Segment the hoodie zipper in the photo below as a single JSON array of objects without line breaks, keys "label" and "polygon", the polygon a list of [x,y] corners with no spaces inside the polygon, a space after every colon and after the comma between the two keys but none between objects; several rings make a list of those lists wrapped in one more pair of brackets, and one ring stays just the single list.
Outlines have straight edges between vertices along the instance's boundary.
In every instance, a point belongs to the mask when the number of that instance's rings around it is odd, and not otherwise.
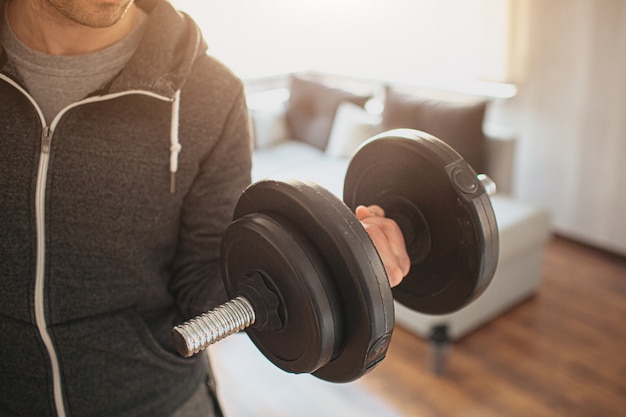
[{"label": "hoodie zipper", "polygon": [[60,368],[58,358],[55,347],[47,327],[45,309],[45,261],[46,257],[45,244],[45,199],[47,176],[53,129],[46,125],[44,116],[40,108],[29,93],[13,80],[0,73],[0,79],[3,79],[23,94],[32,104],[39,116],[42,126],[40,159],[37,176],[35,202],[36,227],[37,239],[37,253],[35,278],[34,301],[35,324],[48,354],[51,367],[55,408],[58,417],[66,417]]},{"label": "hoodie zipper", "polygon": [[63,391],[58,359],[55,348],[48,330],[46,321],[44,292],[45,288],[45,195],[45,188],[50,152],[50,147],[52,135],[52,131],[49,127],[45,126],[42,135],[42,148],[37,178],[35,207],[36,211],[37,239],[37,256],[34,301],[35,317],[38,330],[48,353],[52,370],[53,388],[56,409],[58,417],[66,417],[63,399]]},{"label": "hoodie zipper", "polygon": [[42,126],[40,159],[37,176],[35,203],[37,246],[37,251],[34,296],[34,310],[36,326],[49,357],[52,374],[55,407],[58,417],[66,417],[58,356],[46,324],[45,305],[45,188],[51,146],[52,129],[46,125],[44,116],[41,110],[30,94],[12,79],[0,73],[0,78],[21,92],[31,103],[37,112]]},{"label": "hoodie zipper", "polygon": [[48,354],[52,373],[53,391],[56,412],[58,417],[66,417],[66,413],[63,395],[63,384],[57,352],[47,326],[45,307],[45,262],[46,258],[45,233],[45,202],[47,177],[52,138],[56,125],[64,113],[70,109],[86,103],[90,103],[107,100],[126,95],[141,94],[153,97],[160,100],[173,102],[173,99],[150,92],[141,90],[134,90],[102,96],[91,97],[72,104],[61,110],[55,117],[50,126],[46,125],[45,118],[40,108],[31,95],[12,79],[0,74],[0,78],[12,85],[29,99],[39,115],[42,124],[41,149],[37,178],[35,204],[37,239],[37,251],[34,301],[35,323]]}]

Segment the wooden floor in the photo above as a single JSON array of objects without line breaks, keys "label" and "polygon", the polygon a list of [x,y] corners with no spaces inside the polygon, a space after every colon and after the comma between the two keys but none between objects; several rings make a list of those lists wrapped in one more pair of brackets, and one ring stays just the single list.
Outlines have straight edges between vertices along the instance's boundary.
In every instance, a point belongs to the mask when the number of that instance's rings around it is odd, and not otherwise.
[{"label": "wooden floor", "polygon": [[555,236],[549,243],[545,257],[541,289],[539,294],[456,343],[449,355],[448,373],[442,377],[430,373],[427,366],[428,344],[423,340],[397,327],[386,360],[368,375],[351,384],[333,384],[321,381],[309,375],[293,375],[280,371],[259,354],[246,335],[235,335],[211,347],[212,360],[218,374],[220,394],[228,417],[336,416],[383,417],[417,416],[421,417],[458,416],[469,417],[626,416],[626,259],[595,250]]}]

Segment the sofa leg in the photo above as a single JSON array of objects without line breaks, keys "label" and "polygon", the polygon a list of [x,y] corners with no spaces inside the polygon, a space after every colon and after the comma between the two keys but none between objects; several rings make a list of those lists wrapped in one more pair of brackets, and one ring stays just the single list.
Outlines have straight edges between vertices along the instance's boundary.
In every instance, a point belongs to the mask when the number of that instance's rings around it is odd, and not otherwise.
[{"label": "sofa leg", "polygon": [[449,337],[447,325],[442,324],[440,325],[436,325],[432,327],[429,335],[428,358],[428,367],[431,372],[437,375],[445,375],[448,370],[448,356],[451,346],[451,342]]}]

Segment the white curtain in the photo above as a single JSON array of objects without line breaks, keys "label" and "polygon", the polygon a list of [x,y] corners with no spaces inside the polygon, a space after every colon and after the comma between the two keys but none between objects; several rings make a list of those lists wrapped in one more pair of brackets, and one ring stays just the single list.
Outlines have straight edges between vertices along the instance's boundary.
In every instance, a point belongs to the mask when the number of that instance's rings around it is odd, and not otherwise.
[{"label": "white curtain", "polygon": [[493,118],[515,129],[519,137],[516,183],[516,192],[519,197],[535,201],[550,208],[553,214],[554,225],[556,232],[626,255],[626,0],[527,0],[527,75],[520,85],[518,97],[503,104]]}]

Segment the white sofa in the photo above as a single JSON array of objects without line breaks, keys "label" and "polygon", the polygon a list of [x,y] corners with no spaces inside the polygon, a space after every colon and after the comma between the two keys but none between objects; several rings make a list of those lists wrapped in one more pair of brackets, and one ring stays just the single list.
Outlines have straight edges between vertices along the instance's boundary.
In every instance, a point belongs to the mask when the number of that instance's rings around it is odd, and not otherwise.
[{"label": "white sofa", "polygon": [[[516,199],[510,196],[514,160],[515,140],[512,136],[487,136],[487,158],[488,174],[498,185],[498,193],[491,198],[500,236],[500,254],[497,269],[491,284],[483,294],[471,304],[452,314],[435,316],[418,313],[407,308],[396,302],[396,323],[422,337],[429,337],[434,326],[445,325],[450,339],[457,340],[536,292],[539,286],[542,254],[550,229],[550,215],[545,209]],[[248,101],[256,140],[252,171],[253,181],[269,178],[281,180],[295,179],[303,181],[312,181],[326,188],[341,199],[343,191],[343,182],[350,156],[359,143],[374,134],[380,121],[380,102],[365,107],[377,109],[374,113],[366,111],[359,115],[354,109],[340,106],[335,116],[328,144],[323,151],[304,142],[291,139],[285,120],[285,110],[290,90],[284,86],[274,85],[267,89],[251,88]]]}]

